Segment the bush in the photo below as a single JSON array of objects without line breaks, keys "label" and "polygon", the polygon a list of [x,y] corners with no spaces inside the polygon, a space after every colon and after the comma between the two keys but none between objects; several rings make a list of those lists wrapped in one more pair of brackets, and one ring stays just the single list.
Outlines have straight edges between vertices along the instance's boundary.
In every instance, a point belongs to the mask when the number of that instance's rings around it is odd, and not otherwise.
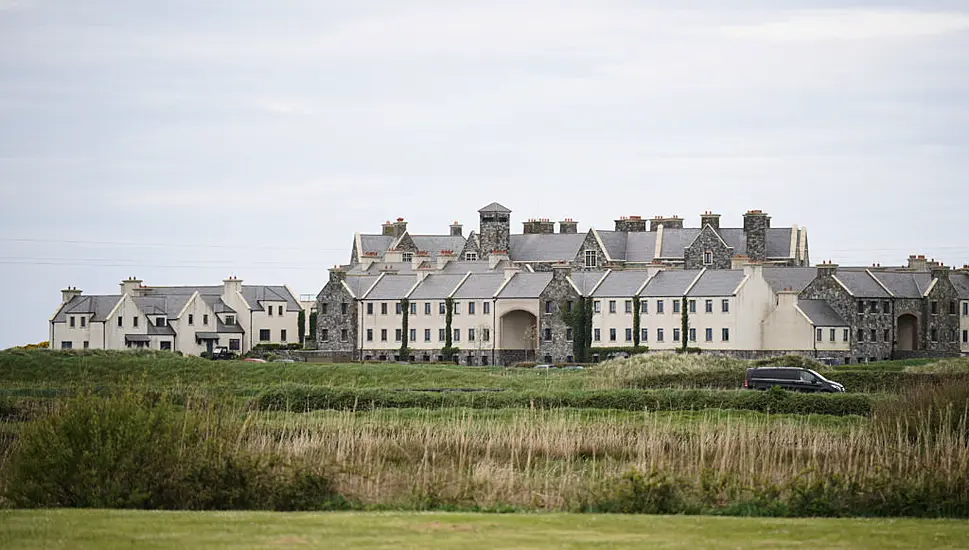
[{"label": "bush", "polygon": [[969,384],[929,384],[916,384],[904,390],[898,398],[883,401],[874,409],[874,418],[877,427],[890,433],[903,433],[912,442],[950,435],[969,442]]},{"label": "bush", "polygon": [[677,514],[689,511],[684,493],[689,484],[654,470],[648,474],[644,475],[637,471],[630,471],[617,481],[606,487],[606,495],[598,498],[594,504],[583,506],[587,512],[654,514]]}]

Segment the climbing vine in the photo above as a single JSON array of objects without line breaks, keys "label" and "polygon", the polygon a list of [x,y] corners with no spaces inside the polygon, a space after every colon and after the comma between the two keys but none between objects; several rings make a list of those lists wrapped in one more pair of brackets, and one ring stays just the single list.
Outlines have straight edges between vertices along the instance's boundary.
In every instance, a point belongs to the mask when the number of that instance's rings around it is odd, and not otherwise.
[{"label": "climbing vine", "polygon": [[409,356],[408,343],[409,345],[409,299],[403,298],[400,303],[402,315],[401,326],[401,346],[399,352],[400,361],[406,361]]},{"label": "climbing vine", "polygon": [[634,296],[632,300],[633,318],[632,326],[633,338],[633,348],[639,348],[640,344],[640,299],[638,296]]},{"label": "climbing vine", "polygon": [[683,351],[686,351],[689,345],[688,342],[689,327],[688,304],[686,296],[682,297],[681,310],[681,341],[682,343],[681,347]]},{"label": "climbing vine", "polygon": [[446,361],[451,361],[459,352],[459,348],[453,347],[452,333],[452,325],[454,302],[452,298],[445,298],[445,345],[442,349],[442,355]]}]

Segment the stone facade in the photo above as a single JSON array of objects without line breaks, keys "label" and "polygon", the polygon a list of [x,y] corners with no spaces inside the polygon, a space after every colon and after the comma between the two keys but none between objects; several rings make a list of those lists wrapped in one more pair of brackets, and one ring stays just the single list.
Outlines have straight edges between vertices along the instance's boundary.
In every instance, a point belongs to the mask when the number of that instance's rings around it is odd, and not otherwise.
[{"label": "stone facade", "polygon": [[494,213],[482,212],[480,216],[480,231],[479,240],[480,244],[479,259],[486,259],[493,250],[502,250],[507,251],[510,247],[510,226],[509,215],[505,213]]},{"label": "stone facade", "polygon": [[[959,333],[960,329],[959,308],[960,301],[957,290],[949,279],[949,269],[933,269],[931,273],[935,283],[925,301],[927,313],[924,317],[924,349],[933,352],[937,355],[956,355],[960,354]],[[935,304],[935,313],[933,313],[933,304]]]},{"label": "stone facade", "polygon": [[[537,360],[541,362],[547,361],[557,363],[566,362],[573,354],[573,341],[567,338],[567,333],[570,326],[566,321],[564,315],[569,301],[573,302],[573,308],[581,298],[567,278],[570,271],[569,266],[554,266],[553,271],[553,278],[539,297],[540,314],[538,320],[538,339]],[[551,303],[550,312],[547,304]]]},{"label": "stone facade", "polygon": [[[585,239],[576,256],[572,262],[572,268],[576,270],[594,270],[603,269],[607,267],[608,260],[597,239],[594,233],[590,230],[586,235]],[[597,261],[596,266],[586,266],[586,250],[595,251]],[[542,270],[547,272],[547,269]]]},{"label": "stone facade", "polygon": [[[692,244],[684,249],[684,265],[686,269],[730,269],[734,253],[733,248],[726,245],[716,232],[714,228],[709,225],[705,225]],[[705,255],[709,251],[711,256],[710,263],[706,262]]]},{"label": "stone facade", "polygon": [[578,223],[570,218],[566,218],[566,219],[559,222],[559,234],[577,234]]},{"label": "stone facade", "polygon": [[625,217],[615,220],[615,231],[620,232],[645,232],[647,229],[646,224],[646,220],[638,216],[632,216],[628,217]]},{"label": "stone facade", "polygon": [[744,214],[744,228],[746,239],[746,254],[752,261],[766,261],[767,257],[767,232],[770,227],[770,217],[766,214],[758,210],[752,210]]},{"label": "stone facade", "polygon": [[523,234],[554,234],[554,222],[550,221],[547,219],[531,219],[523,223]]},{"label": "stone facade", "polygon": [[328,354],[331,360],[342,361],[355,359],[355,353],[358,327],[357,318],[358,303],[343,283],[346,276],[346,271],[342,269],[331,269],[329,280],[317,297],[317,348],[321,353]]}]

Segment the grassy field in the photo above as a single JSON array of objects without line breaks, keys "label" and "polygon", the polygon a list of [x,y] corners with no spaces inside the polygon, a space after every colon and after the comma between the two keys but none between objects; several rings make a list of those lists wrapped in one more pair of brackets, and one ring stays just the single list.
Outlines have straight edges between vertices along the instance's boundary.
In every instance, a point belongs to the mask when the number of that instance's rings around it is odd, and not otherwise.
[{"label": "grassy field", "polygon": [[804,519],[769,519],[704,517],[541,514],[509,515],[437,513],[261,513],[252,512],[188,513],[87,510],[52,510],[44,511],[0,511],[0,546],[8,550],[59,549],[97,550],[118,548],[135,549],[200,549],[361,548],[399,550],[432,548],[469,550],[510,548],[555,549],[612,548],[716,549],[759,548],[873,549],[877,550],[930,548],[939,550],[969,548],[969,523],[962,521],[924,520]]}]

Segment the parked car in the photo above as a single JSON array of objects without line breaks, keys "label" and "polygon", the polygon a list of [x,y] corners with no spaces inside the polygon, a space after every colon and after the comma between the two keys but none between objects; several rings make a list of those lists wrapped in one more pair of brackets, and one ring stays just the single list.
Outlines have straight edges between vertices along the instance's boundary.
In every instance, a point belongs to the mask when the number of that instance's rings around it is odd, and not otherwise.
[{"label": "parked car", "polygon": [[213,348],[209,358],[213,360],[227,360],[235,358],[235,354],[229,351],[227,347],[222,346],[218,346]]},{"label": "parked car", "polygon": [[762,367],[747,369],[743,387],[748,389],[765,390],[775,386],[792,391],[813,392],[844,392],[845,390],[842,384],[829,380],[814,370],[795,367]]}]

